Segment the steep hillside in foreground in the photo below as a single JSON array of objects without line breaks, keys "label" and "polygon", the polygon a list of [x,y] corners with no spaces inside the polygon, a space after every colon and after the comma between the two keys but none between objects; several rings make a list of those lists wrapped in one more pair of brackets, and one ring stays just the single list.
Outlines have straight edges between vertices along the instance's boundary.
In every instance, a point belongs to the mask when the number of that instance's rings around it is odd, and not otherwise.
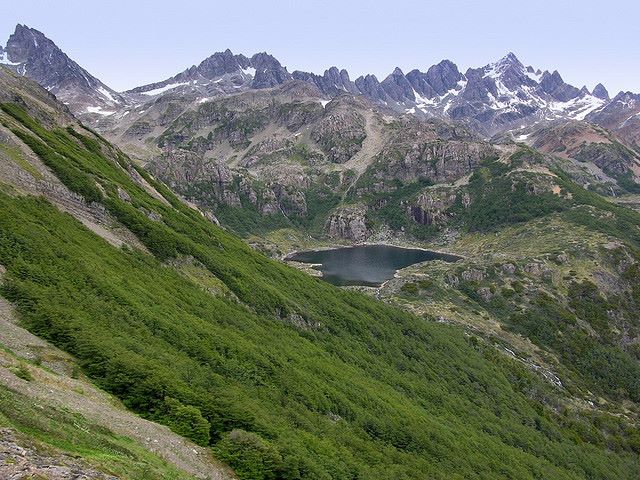
[{"label": "steep hillside in foreground", "polygon": [[53,480],[76,478],[106,479],[123,478],[142,480],[193,480],[198,479],[221,480],[234,478],[232,474],[213,459],[209,451],[172,432],[168,428],[141,418],[126,410],[118,400],[93,386],[80,370],[73,358],[17,325],[14,310],[4,299],[0,299],[0,478],[45,478]]},{"label": "steep hillside in foreground", "polygon": [[[127,407],[211,448],[244,479],[463,478],[638,478],[638,429],[605,412],[587,412],[570,404],[564,393],[481,339],[465,335],[460,329],[408,314],[361,295],[338,289],[259,254],[185,205],[163,185],[132,165],[126,156],[55,108],[55,102],[39,89],[1,70],[1,114],[4,163],[20,171],[20,176],[4,175],[0,200],[0,264],[5,270],[0,294],[13,303],[24,327],[74,355],[85,373],[101,387],[119,397]],[[64,201],[37,197],[45,170],[74,193],[75,217],[59,210]],[[76,219],[85,211],[103,212],[102,230],[89,218],[86,224]],[[616,424],[614,442],[609,427]]]}]

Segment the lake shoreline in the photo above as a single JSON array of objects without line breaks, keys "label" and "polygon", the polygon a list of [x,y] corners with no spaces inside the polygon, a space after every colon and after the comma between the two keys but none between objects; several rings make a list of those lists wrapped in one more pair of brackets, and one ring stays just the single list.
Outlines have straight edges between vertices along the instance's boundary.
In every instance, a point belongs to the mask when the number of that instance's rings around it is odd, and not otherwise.
[{"label": "lake shoreline", "polygon": [[297,254],[305,252],[319,252],[331,250],[354,248],[366,246],[383,246],[400,248],[408,250],[417,250],[452,256],[453,257],[457,257],[464,260],[465,256],[457,253],[453,253],[449,251],[437,250],[430,248],[415,246],[409,246],[397,244],[389,242],[360,242],[362,243],[348,244],[350,245],[337,244],[300,250],[293,250],[285,254],[281,258],[282,261],[296,261],[289,258]]},{"label": "lake shoreline", "polygon": [[362,286],[376,288],[381,288],[390,280],[397,277],[399,271],[416,264],[433,261],[441,261],[453,263],[463,259],[460,255],[417,247],[407,247],[383,243],[364,242],[359,244],[342,246],[330,248],[326,247],[290,252],[283,260],[292,263],[299,268],[308,272],[312,269],[321,273],[322,279],[337,286]]}]

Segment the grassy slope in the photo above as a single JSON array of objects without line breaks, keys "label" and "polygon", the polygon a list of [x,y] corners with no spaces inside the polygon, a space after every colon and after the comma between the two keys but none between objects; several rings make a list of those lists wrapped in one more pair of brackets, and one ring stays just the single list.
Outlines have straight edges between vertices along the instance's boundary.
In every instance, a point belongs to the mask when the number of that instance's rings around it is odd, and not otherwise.
[{"label": "grassy slope", "polygon": [[[156,185],[173,204],[170,208],[147,195],[105,152],[127,166],[127,160],[93,138],[69,131],[46,131],[15,107],[5,105],[5,120],[72,189],[102,203],[138,236],[156,257],[124,249],[116,249],[41,199],[0,196],[0,263],[8,269],[2,293],[15,303],[27,328],[74,354],[97,384],[121,397],[130,408],[167,424],[201,442],[208,443],[245,478],[636,478],[640,473],[637,456],[625,444],[612,453],[583,433],[593,427],[587,418],[564,418],[527,395],[533,385],[544,390],[540,380],[520,365],[465,337],[457,328],[430,323],[354,293],[342,291],[260,255],[181,204],[160,185]],[[213,296],[160,260],[185,256],[193,256],[241,300]],[[127,191],[132,202],[120,201],[115,186]],[[307,329],[295,329],[289,322],[301,318]],[[162,220],[151,220],[143,211],[156,212]]]}]

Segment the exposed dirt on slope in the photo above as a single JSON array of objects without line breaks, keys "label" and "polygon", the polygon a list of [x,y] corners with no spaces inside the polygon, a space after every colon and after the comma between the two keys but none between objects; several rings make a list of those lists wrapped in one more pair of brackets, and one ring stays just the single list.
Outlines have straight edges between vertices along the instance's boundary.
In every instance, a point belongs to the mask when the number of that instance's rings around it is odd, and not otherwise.
[{"label": "exposed dirt on slope", "polygon": [[11,429],[3,428],[0,432],[0,478],[10,480],[46,479],[53,480],[118,480],[115,476],[107,475],[93,469],[80,460],[71,456],[42,451],[38,448],[28,439]]}]

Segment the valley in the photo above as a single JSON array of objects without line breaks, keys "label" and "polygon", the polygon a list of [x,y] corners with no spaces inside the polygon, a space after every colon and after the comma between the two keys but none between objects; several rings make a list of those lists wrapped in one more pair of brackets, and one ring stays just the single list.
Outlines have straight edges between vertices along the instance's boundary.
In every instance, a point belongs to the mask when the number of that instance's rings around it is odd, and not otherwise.
[{"label": "valley", "polygon": [[399,68],[382,81],[369,74],[352,81],[345,69],[329,68],[323,75],[289,70],[267,52],[248,56],[222,51],[167,79],[119,93],[86,71],[40,32],[20,24],[0,52],[0,382],[1,473],[32,467],[36,475],[53,466],[63,479],[70,469],[85,471],[89,478],[238,478],[244,480],[474,478],[635,479],[640,476],[640,154],[635,122],[639,95],[623,91],[611,98],[602,83],[591,91],[566,84],[560,75],[527,67],[512,53],[489,65],[461,72],[450,60],[405,74]]}]

